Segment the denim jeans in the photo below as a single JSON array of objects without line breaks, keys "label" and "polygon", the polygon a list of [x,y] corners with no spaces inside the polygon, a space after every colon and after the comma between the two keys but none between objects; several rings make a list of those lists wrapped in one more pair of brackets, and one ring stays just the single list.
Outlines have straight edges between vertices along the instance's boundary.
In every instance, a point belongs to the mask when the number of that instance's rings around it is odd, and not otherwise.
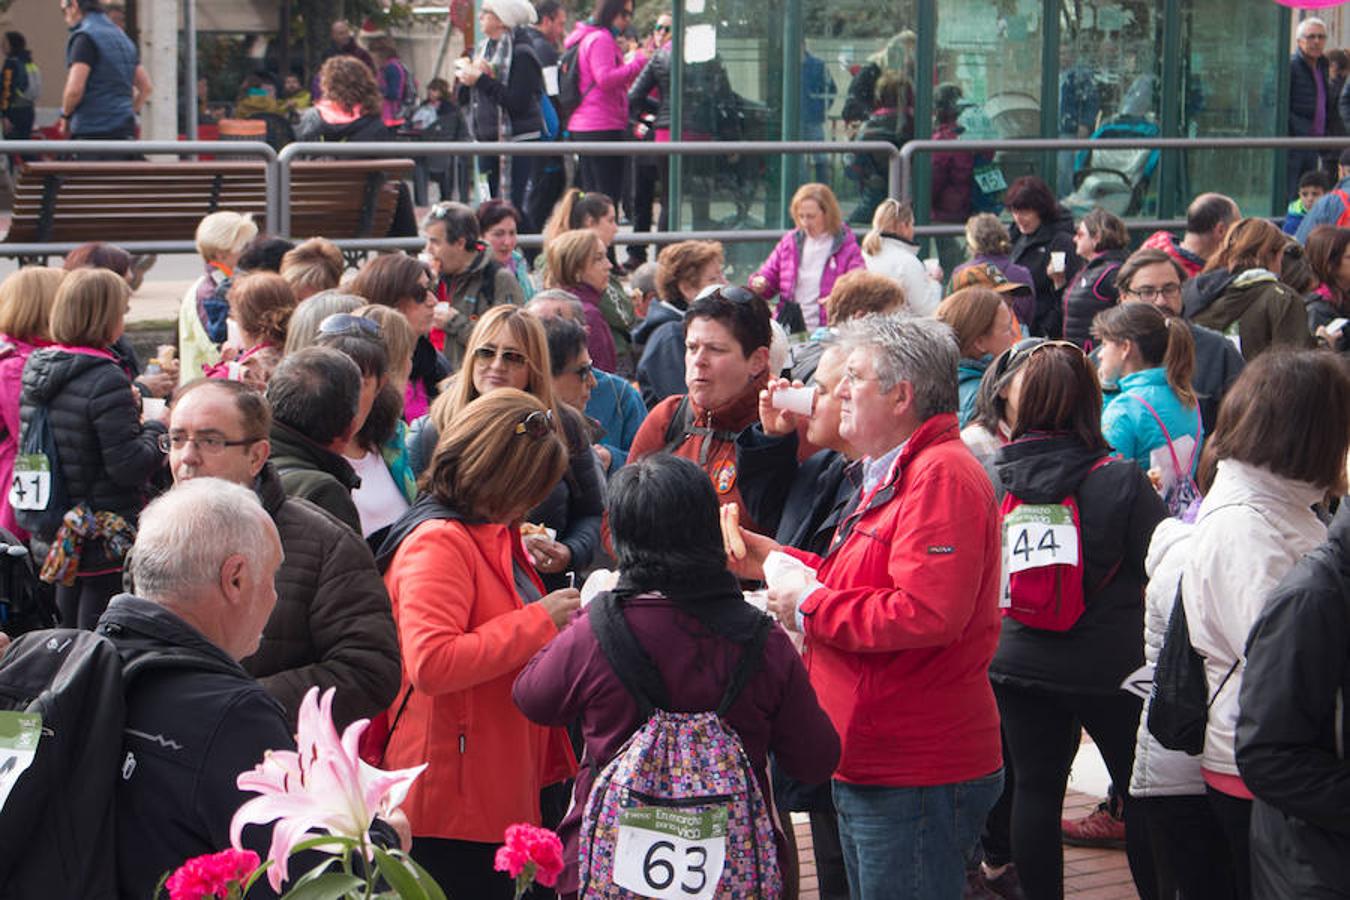
[{"label": "denim jeans", "polygon": [[1001,770],[967,782],[927,787],[874,787],[834,781],[833,794],[839,818],[841,844],[852,900],[961,900],[967,862],[972,856],[986,818],[1002,790],[1003,774]]}]

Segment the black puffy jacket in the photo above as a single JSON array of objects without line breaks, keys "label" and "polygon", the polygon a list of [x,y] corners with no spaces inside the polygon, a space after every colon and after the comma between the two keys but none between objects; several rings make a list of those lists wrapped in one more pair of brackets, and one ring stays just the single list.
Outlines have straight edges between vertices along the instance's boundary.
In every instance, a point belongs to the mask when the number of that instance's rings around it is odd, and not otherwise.
[{"label": "black puffy jacket", "polygon": [[276,574],[277,603],[263,631],[259,649],[241,663],[285,709],[289,721],[294,726],[300,703],[309,687],[337,688],[332,712],[338,729],[359,718],[370,718],[391,705],[400,681],[400,652],[389,599],[367,544],[346,524],[309,501],[288,497],[272,464],[266,464],[256,480],[255,491],[278,529],[285,558]]},{"label": "black puffy jacket", "polygon": [[[1290,60],[1289,112],[1288,133],[1292,136],[1308,136],[1312,134],[1312,127],[1317,105],[1317,95],[1315,77],[1309,63],[1300,52],[1295,52]],[[1338,98],[1332,90],[1328,61],[1324,55],[1314,63],[1322,76],[1324,87],[1324,109],[1327,134],[1335,133],[1334,126],[1338,119]]]},{"label": "black puffy jacket", "polygon": [[[522,26],[513,32],[509,77],[505,83],[490,75],[483,75],[469,91],[468,104],[471,108],[470,123],[477,141],[497,142],[499,122],[506,126],[505,140],[537,139],[542,135],[543,123],[540,100],[545,90],[541,63],[529,34]],[[507,115],[505,121],[500,120],[503,112]]]},{"label": "black puffy jacket", "polygon": [[1091,336],[1092,321],[1100,311],[1115,306],[1119,301],[1119,293],[1115,284],[1116,274],[1128,255],[1125,250],[1107,250],[1086,262],[1065,290],[1063,337],[1088,351],[1094,342]]},{"label": "black puffy jacket", "polygon": [[1327,542],[1304,557],[1274,591],[1248,637],[1236,735],[1236,760],[1244,783],[1255,795],[1250,829],[1253,898],[1342,898],[1350,881],[1350,763],[1346,759],[1346,735],[1350,728],[1350,708],[1344,701],[1350,694],[1350,510],[1344,503],[1330,529]]},{"label": "black puffy jacket", "polygon": [[[94,511],[114,512],[134,524],[146,500],[146,483],[164,466],[165,458],[156,441],[166,428],[158,421],[141,422],[138,395],[124,371],[109,353],[77,351],[53,347],[36,350],[25,364],[21,402],[21,419],[25,433],[38,405],[47,405],[63,478],[72,506],[86,501]],[[85,547],[80,569],[91,572],[109,565],[101,544]],[[53,534],[35,535],[35,540],[49,542]]]},{"label": "black puffy jacket", "polygon": [[670,50],[668,46],[655,53],[641,71],[628,91],[628,101],[630,110],[639,109],[644,101],[655,88],[658,96],[658,105],[653,126],[657,129],[669,129],[671,125],[670,72]]},{"label": "black puffy jacket", "polygon": [[999,644],[989,672],[992,681],[1037,689],[1082,694],[1115,694],[1123,680],[1143,663],[1144,561],[1154,528],[1166,515],[1166,508],[1144,473],[1130,460],[1115,460],[1088,473],[1104,452],[1089,449],[1073,436],[1028,436],[999,448],[994,465],[1002,487],[1027,503],[1057,503],[1070,494],[1076,494],[1081,519],[1081,544],[1084,567],[1085,611],[1068,631],[1058,632],[1028,627],[1012,617],[1004,617]]}]

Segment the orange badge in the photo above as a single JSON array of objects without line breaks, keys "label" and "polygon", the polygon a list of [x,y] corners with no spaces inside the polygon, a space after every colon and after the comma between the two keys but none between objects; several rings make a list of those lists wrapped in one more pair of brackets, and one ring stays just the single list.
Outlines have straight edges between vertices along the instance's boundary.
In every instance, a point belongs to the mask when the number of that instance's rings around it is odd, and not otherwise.
[{"label": "orange badge", "polygon": [[717,464],[712,474],[712,480],[718,494],[727,494],[735,487],[737,471],[734,461],[725,460]]}]

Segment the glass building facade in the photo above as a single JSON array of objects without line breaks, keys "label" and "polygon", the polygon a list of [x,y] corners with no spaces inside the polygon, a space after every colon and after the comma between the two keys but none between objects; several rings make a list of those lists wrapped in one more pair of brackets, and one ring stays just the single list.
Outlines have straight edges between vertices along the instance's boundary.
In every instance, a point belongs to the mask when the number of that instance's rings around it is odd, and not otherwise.
[{"label": "glass building facade", "polygon": [[[680,227],[784,227],[791,190],[807,179],[831,184],[851,222],[864,225],[885,190],[885,164],[846,149],[856,139],[950,138],[954,140],[1078,136],[1276,136],[1285,132],[1290,23],[1288,10],[1269,0],[678,0],[676,58],[681,58],[676,112],[686,138],[822,140],[837,142],[843,152],[800,157],[687,159],[676,168]],[[915,166],[915,204],[920,224],[963,221],[971,212],[997,208],[1002,187],[1020,175],[1038,173],[1076,210],[1101,205],[1130,219],[1174,218],[1199,191],[1229,193],[1249,214],[1280,214],[1284,208],[1282,162],[1274,151],[1136,151],[1035,153],[1007,150],[950,173],[930,156]]]}]

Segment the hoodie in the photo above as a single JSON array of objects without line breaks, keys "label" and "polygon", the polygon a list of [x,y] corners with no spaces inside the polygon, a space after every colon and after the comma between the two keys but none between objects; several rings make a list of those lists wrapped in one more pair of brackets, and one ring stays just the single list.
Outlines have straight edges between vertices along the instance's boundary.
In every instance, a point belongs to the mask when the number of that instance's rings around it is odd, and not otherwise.
[{"label": "hoodie", "polygon": [[[112,354],[102,350],[54,346],[33,351],[23,369],[20,414],[25,433],[38,406],[47,406],[64,485],[72,505],[85,501],[95,512],[115,512],[133,525],[146,500],[149,481],[164,466],[165,456],[156,442],[166,428],[158,421],[141,422],[135,390]],[[90,573],[110,568],[101,541],[86,543],[81,560],[81,570]],[[52,534],[34,536],[48,542]],[[46,548],[40,548],[34,557],[40,559]]]},{"label": "hoodie", "polygon": [[1271,346],[1309,347],[1312,343],[1303,300],[1272,273],[1262,268],[1252,268],[1236,274],[1221,268],[1203,274],[1183,287],[1183,314],[1197,324],[1223,332],[1234,340],[1245,359],[1249,361]]},{"label": "hoodie", "polygon": [[1056,504],[1073,493],[1079,506],[1085,601],[1085,611],[1070,629],[1061,633],[1031,627],[1005,616],[998,648],[990,668],[991,681],[1040,690],[1078,694],[1115,694],[1125,678],[1142,664],[1144,561],[1152,532],[1166,516],[1166,508],[1144,473],[1135,464],[1115,459],[1091,472],[1105,452],[1087,447],[1070,434],[1032,434],[1001,447],[995,458],[995,468],[1003,488],[1026,503]]},{"label": "hoodie", "polygon": [[1065,254],[1066,285],[1072,283],[1081,262],[1074,249],[1074,223],[1072,213],[1064,206],[1057,206],[1054,217],[1042,223],[1032,234],[1022,234],[1014,224],[1009,230],[1012,243],[1011,261],[1024,267],[1031,273],[1035,292],[1035,313],[1031,328],[1033,335],[1057,338],[1063,334],[1061,290],[1056,289],[1048,274],[1051,253],[1061,252]]},{"label": "hoodie", "polygon": [[581,42],[578,77],[582,100],[567,121],[567,129],[573,132],[622,131],[628,126],[628,87],[646,65],[647,57],[639,50],[630,62],[626,62],[614,36],[608,28],[582,20],[565,40],[564,47],[568,49]]}]

